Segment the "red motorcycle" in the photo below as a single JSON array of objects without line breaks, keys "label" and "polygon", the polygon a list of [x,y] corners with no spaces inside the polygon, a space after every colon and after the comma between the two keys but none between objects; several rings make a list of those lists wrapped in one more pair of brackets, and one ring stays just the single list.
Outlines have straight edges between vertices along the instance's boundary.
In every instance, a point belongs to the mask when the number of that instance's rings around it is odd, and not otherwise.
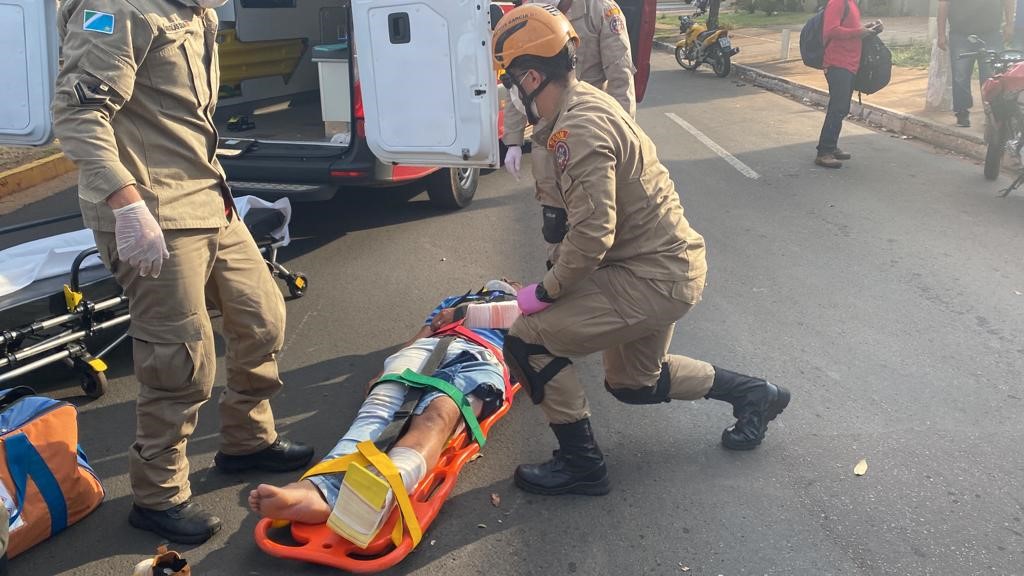
[{"label": "red motorcycle", "polygon": [[981,47],[977,52],[961,54],[960,58],[978,58],[980,67],[985,67],[990,76],[982,86],[982,98],[985,105],[986,118],[985,139],[987,146],[984,170],[985,179],[995,180],[999,174],[1003,157],[1008,151],[1021,165],[1021,170],[1013,184],[1001,193],[1004,197],[1024,184],[1024,158],[1021,153],[1024,148],[1024,110],[1019,96],[1024,92],[1024,52],[1015,50],[1001,51],[985,49],[985,43],[975,36],[971,36],[969,41]]}]

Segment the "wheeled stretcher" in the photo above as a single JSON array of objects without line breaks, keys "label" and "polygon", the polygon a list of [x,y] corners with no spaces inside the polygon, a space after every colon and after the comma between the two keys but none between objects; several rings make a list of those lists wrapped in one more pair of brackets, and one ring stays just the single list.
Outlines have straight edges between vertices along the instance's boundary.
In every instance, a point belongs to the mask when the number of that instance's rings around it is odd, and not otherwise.
[{"label": "wheeled stretcher", "polygon": [[[0,252],[0,386],[14,379],[51,365],[63,362],[78,372],[83,390],[89,397],[98,398],[106,392],[106,363],[102,359],[128,338],[127,327],[130,320],[126,298],[115,280],[101,263],[90,230],[79,230],[26,243]],[[301,297],[309,285],[305,275],[293,273],[277,262],[277,249],[291,241],[288,232],[291,210],[287,199],[271,204],[252,197],[235,198],[238,213],[256,240],[272,274],[285,282],[292,297]],[[0,235],[26,230],[79,216],[74,214],[0,229]],[[98,341],[103,347],[98,351],[93,351]],[[112,338],[104,337],[105,333],[117,334]]]},{"label": "wheeled stretcher", "polygon": [[[411,493],[406,495],[397,474],[387,457],[371,441],[360,444],[356,453],[336,460],[319,464],[306,474],[344,472],[351,463],[375,465],[395,490],[397,505],[372,542],[364,549],[336,534],[325,524],[282,523],[265,517],[255,527],[255,538],[259,547],[272,556],[329,566],[353,573],[375,573],[392,567],[405,558],[419,543],[454,487],[461,469],[480,452],[481,443],[496,423],[508,413],[521,385],[512,381],[500,349],[459,324],[444,327],[433,335],[438,337],[455,336],[467,339],[490,350],[502,361],[506,393],[502,405],[476,425],[467,425],[450,439],[434,468],[428,472]],[[281,531],[290,529],[291,544],[284,541],[288,536]],[[418,379],[415,374],[406,374],[411,378]]]}]

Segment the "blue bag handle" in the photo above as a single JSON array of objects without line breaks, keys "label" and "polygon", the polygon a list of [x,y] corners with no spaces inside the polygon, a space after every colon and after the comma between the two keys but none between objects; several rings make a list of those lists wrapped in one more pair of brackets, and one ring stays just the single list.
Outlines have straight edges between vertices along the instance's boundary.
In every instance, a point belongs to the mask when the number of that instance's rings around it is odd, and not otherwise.
[{"label": "blue bag handle", "polygon": [[40,492],[48,508],[51,521],[51,536],[65,529],[68,522],[68,512],[65,497],[58,482],[42,457],[23,432],[9,436],[5,440],[8,468],[15,486],[18,508],[10,521],[11,525],[18,518],[24,505],[28,479],[31,478]]}]

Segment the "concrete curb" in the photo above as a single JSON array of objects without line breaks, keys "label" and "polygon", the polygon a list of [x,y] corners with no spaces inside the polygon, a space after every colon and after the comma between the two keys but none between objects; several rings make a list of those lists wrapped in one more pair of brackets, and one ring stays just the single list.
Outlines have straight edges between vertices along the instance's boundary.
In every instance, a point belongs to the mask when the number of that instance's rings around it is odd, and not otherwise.
[{"label": "concrete curb", "polygon": [[[884,128],[900,135],[909,136],[939,147],[980,160],[985,158],[986,145],[983,138],[970,134],[965,134],[952,127],[941,125],[912,115],[865,103],[858,104],[855,97],[851,110],[852,115],[870,124]],[[828,104],[828,95],[826,91],[764,72],[756,68],[734,62],[733,66],[740,77],[757,86],[798,98],[807,103],[823,106]],[[675,46],[655,39],[655,47],[674,54]]]},{"label": "concrete curb", "polygon": [[0,199],[56,178],[75,170],[75,164],[61,153],[58,153],[0,173]]}]

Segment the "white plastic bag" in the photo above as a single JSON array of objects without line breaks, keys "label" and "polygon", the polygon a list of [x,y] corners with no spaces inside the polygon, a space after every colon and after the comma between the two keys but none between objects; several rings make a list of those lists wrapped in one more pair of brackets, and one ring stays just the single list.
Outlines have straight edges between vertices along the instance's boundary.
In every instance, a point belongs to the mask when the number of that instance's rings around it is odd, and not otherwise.
[{"label": "white plastic bag", "polygon": [[933,110],[949,109],[949,102],[951,81],[950,62],[950,56],[948,51],[940,49],[936,40],[934,40],[931,55],[931,59],[929,67],[929,75],[926,96],[926,109]]}]

